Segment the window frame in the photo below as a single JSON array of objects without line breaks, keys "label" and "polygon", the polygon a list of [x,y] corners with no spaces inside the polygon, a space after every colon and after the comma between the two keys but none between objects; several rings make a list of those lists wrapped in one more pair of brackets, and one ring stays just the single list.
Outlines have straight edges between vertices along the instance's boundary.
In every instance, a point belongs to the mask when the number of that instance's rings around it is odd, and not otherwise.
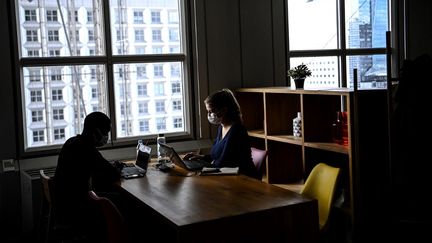
[{"label": "window frame", "polygon": [[[31,138],[27,138],[26,125],[26,110],[23,99],[24,95],[22,91],[22,68],[37,67],[84,65],[93,65],[104,64],[106,69],[108,113],[112,121],[113,127],[111,134],[112,141],[100,149],[108,149],[130,145],[136,145],[136,137],[143,138],[142,134],[125,138],[117,135],[123,131],[117,131],[114,124],[117,124],[116,111],[114,97],[114,64],[129,64],[138,63],[142,64],[153,63],[176,62],[182,63],[183,69],[183,80],[184,110],[185,108],[184,118],[187,122],[184,132],[173,132],[166,135],[176,140],[190,140],[195,138],[197,132],[196,123],[193,118],[192,114],[196,112],[193,98],[189,94],[194,87],[192,77],[193,77],[191,67],[193,61],[191,44],[193,35],[191,31],[192,26],[191,19],[191,11],[187,7],[191,4],[190,0],[179,0],[178,10],[180,22],[179,39],[182,39],[181,47],[183,51],[181,53],[163,54],[117,55],[113,48],[111,31],[114,31],[111,26],[109,1],[102,1],[103,5],[103,14],[102,21],[104,26],[103,30],[105,34],[105,55],[95,56],[82,56],[64,57],[56,55],[54,56],[48,55],[45,57],[28,57],[25,55],[21,55],[21,40],[17,34],[11,37],[15,52],[15,63],[17,67],[15,70],[16,77],[20,80],[16,86],[18,96],[17,101],[19,114],[17,118],[21,121],[18,127],[19,152],[23,157],[41,154],[49,154],[56,153],[61,148],[62,144],[51,144],[35,147],[26,147],[26,140]],[[12,20],[12,29],[16,34],[19,27],[18,12],[19,1],[15,1],[11,4]],[[73,12],[67,12],[67,18],[73,18],[77,21],[77,11]],[[37,29],[34,38],[38,38],[35,43],[40,43],[40,37]],[[47,137],[46,129],[41,129],[45,142]],[[149,139],[154,136],[153,135],[143,137]],[[79,21],[77,25],[83,25]]]},{"label": "window frame", "polygon": [[[338,46],[340,46],[336,49],[328,49],[306,50],[290,50],[289,31],[289,10],[288,12],[289,5],[288,0],[285,0],[285,6],[286,40],[286,59],[287,67],[290,68],[290,59],[293,58],[316,57],[330,57],[334,56],[338,59],[339,87],[348,87],[347,64],[349,56],[376,55],[385,55],[387,52],[386,47],[376,48],[347,48],[346,31],[346,27],[345,23],[346,19],[345,12],[345,0],[336,0],[336,14]],[[388,7],[387,17],[388,21],[388,29],[392,30],[392,21],[391,23],[392,8],[391,1],[387,1]],[[288,85],[290,82],[290,78],[287,79]]]}]

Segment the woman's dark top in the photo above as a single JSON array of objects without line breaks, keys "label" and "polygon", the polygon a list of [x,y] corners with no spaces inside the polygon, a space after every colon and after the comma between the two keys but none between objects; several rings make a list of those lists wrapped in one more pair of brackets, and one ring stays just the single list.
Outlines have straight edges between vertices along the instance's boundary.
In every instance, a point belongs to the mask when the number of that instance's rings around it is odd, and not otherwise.
[{"label": "woman's dark top", "polygon": [[260,178],[259,174],[253,163],[251,155],[251,150],[249,138],[246,128],[242,124],[234,123],[222,140],[222,128],[220,125],[218,128],[218,133],[216,138],[212,147],[210,157],[214,161],[214,167],[239,167],[239,173],[255,178]]}]

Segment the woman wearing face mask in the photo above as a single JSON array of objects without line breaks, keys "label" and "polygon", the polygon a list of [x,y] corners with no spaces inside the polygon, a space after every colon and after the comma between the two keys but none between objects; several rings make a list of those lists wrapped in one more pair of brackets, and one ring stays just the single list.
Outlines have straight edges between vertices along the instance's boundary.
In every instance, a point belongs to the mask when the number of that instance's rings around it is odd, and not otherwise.
[{"label": "woman wearing face mask", "polygon": [[252,160],[249,137],[246,129],[243,124],[242,116],[240,107],[233,93],[228,89],[222,89],[212,94],[205,99],[204,103],[208,112],[207,117],[209,122],[214,125],[218,126],[218,130],[216,138],[212,147],[210,155],[198,155],[190,153],[185,156],[184,159],[194,159],[199,158],[211,161],[215,167],[239,167],[239,172],[254,178],[260,178],[259,174],[254,165]]},{"label": "woman wearing face mask", "polygon": [[113,165],[104,158],[97,148],[106,144],[108,139],[108,134],[111,129],[111,119],[103,113],[99,112],[93,112],[86,116],[82,133],[68,139],[63,145],[58,157],[58,161],[54,177],[55,186],[53,195],[56,201],[56,224],[71,226],[76,231],[82,233],[95,242],[100,242],[101,239],[99,234],[103,234],[97,226],[102,224],[98,220],[97,210],[93,208],[91,201],[89,202],[88,191],[93,190],[100,193],[113,191],[113,185],[120,182],[120,173]]}]

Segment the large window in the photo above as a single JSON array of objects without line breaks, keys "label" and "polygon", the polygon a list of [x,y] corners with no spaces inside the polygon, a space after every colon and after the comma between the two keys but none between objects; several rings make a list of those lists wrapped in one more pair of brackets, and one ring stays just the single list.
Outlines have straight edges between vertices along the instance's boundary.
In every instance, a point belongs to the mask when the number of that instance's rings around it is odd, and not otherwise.
[{"label": "large window", "polygon": [[[84,117],[92,111],[101,111],[108,114],[115,123],[111,135],[114,142],[118,139],[136,141],[137,137],[148,136],[152,137],[162,131],[166,134],[173,133],[180,135],[189,133],[190,129],[187,103],[183,92],[187,87],[186,41],[185,36],[183,0],[147,1],[125,0],[38,0],[28,1],[16,0],[15,4],[17,16],[18,50],[21,84],[24,142],[25,149],[42,149],[46,146],[61,144],[68,138],[82,132]],[[175,118],[167,110],[166,104],[171,104],[174,97],[177,102]],[[175,84],[175,92],[166,92],[172,88],[171,84]],[[103,13],[109,13],[110,20]],[[171,125],[175,119],[175,125]],[[108,10],[102,9],[107,6]]]},{"label": "large window", "polygon": [[288,52],[290,67],[296,66],[302,63],[307,64],[312,72],[312,76],[306,79],[305,88],[353,87],[353,68],[358,70],[358,82],[359,88],[381,88],[386,87],[386,73],[385,42],[386,31],[389,30],[388,0],[310,0],[304,1],[288,0]]}]

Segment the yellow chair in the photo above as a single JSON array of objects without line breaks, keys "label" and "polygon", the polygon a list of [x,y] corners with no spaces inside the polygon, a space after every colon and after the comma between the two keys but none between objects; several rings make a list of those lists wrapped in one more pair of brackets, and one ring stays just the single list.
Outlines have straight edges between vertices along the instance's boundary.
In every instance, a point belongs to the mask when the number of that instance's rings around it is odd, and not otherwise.
[{"label": "yellow chair", "polygon": [[317,199],[318,203],[319,220],[320,232],[324,231],[328,226],[329,217],[331,210],[337,182],[339,173],[340,173],[340,168],[333,167],[323,163],[319,163],[313,168],[306,181],[300,193],[309,197]]}]

